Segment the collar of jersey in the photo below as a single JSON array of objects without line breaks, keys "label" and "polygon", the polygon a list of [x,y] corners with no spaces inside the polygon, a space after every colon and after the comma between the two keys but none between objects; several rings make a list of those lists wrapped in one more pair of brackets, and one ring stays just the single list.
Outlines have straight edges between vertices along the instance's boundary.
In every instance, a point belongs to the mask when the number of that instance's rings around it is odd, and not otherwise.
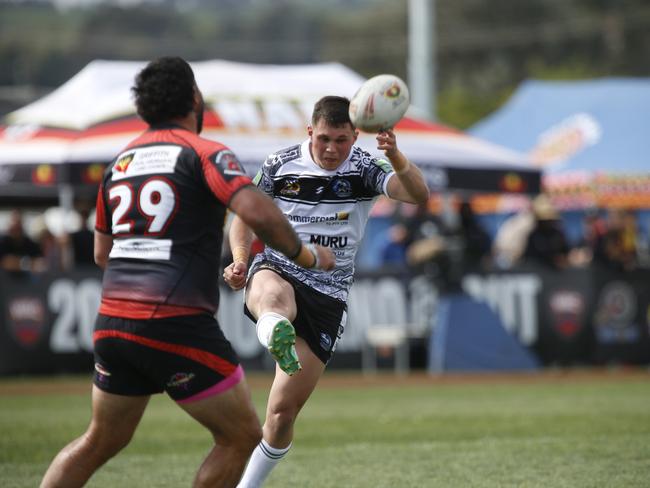
[{"label": "collar of jersey", "polygon": [[162,123],[156,124],[149,126],[149,130],[154,131],[154,130],[169,129],[178,129],[187,130],[187,129],[178,124],[170,122],[166,122]]}]

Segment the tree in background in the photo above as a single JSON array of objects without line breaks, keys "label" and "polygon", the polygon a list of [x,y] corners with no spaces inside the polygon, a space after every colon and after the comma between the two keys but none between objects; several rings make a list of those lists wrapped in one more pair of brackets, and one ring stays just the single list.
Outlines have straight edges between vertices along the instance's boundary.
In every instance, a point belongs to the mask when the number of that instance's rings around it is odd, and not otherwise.
[{"label": "tree in background", "polygon": [[[280,0],[269,3],[255,0],[157,0],[125,7],[106,2],[84,8],[56,9],[50,1],[0,1],[0,87],[39,87],[21,98],[14,95],[0,96],[0,114],[29,102],[28,97],[58,87],[94,58],[144,60],[163,55],[181,55],[190,60],[217,58],[256,63],[305,63],[338,61],[367,77],[386,72],[407,78],[407,3],[387,0],[331,0],[320,2],[305,0]],[[436,1],[436,42],[438,118],[445,123],[464,129],[500,106],[521,81],[527,78],[572,79],[605,76],[650,76],[646,46],[650,45],[650,4],[643,0],[493,0]]]}]

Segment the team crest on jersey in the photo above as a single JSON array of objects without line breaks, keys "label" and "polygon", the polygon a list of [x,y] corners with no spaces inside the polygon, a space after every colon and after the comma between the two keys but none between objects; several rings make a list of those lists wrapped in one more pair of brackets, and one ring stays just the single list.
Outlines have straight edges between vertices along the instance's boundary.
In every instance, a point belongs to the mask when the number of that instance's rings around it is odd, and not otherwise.
[{"label": "team crest on jersey", "polygon": [[338,197],[345,198],[352,196],[352,189],[351,184],[348,180],[342,179],[337,179],[332,183],[332,188],[334,192]]},{"label": "team crest on jersey", "polygon": [[297,196],[300,192],[300,185],[297,179],[288,179],[280,191],[280,194],[286,196]]},{"label": "team crest on jersey", "polygon": [[337,212],[336,215],[336,220],[343,221],[347,221],[349,218],[350,213],[348,212]]},{"label": "team crest on jersey", "polygon": [[227,182],[234,178],[240,176],[245,176],[246,174],[234,153],[229,150],[225,149],[216,153],[213,160],[219,171]]},{"label": "team crest on jersey", "polygon": [[120,157],[117,161],[114,167],[114,171],[124,173],[127,171],[128,167],[134,158],[134,152],[131,152]]}]

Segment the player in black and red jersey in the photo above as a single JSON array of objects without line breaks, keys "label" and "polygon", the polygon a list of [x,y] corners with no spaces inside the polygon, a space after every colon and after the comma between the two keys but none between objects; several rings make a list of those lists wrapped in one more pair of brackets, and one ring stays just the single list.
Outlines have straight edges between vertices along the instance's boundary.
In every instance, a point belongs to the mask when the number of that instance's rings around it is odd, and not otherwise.
[{"label": "player in black and red jersey", "polygon": [[239,362],[214,317],[218,304],[218,271],[224,221],[228,207],[250,226],[262,240],[304,267],[332,268],[335,260],[331,252],[323,247],[303,245],[284,216],[268,197],[254,187],[232,152],[223,145],[199,137],[205,104],[189,64],[179,58],[167,57],[152,61],[137,76],[133,90],[138,113],[151,127],[125,149],[108,168],[98,194],[95,239],[95,260],[104,270],[102,299],[94,333],[95,371],[92,399],[92,419],[87,431],[57,454],[45,475],[41,487],[82,486],[97,468],[128,444],[142,416],[151,395],[164,391],[213,434],[215,445],[197,472],[194,486],[235,486],[248,457],[261,438],[261,430]]}]

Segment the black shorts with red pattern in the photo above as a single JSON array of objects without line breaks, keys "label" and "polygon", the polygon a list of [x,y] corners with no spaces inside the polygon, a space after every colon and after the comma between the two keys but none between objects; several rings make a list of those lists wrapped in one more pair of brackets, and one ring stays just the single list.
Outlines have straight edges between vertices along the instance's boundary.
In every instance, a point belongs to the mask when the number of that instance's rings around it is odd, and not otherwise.
[{"label": "black shorts with red pattern", "polygon": [[95,363],[94,384],[100,389],[109,393],[128,396],[149,395],[165,391],[172,398],[180,403],[195,401],[223,392],[236,385],[242,378],[243,372],[236,354],[228,340],[224,336],[215,318],[209,314],[184,316],[147,320],[137,320],[101,315],[97,317],[93,338]]}]

